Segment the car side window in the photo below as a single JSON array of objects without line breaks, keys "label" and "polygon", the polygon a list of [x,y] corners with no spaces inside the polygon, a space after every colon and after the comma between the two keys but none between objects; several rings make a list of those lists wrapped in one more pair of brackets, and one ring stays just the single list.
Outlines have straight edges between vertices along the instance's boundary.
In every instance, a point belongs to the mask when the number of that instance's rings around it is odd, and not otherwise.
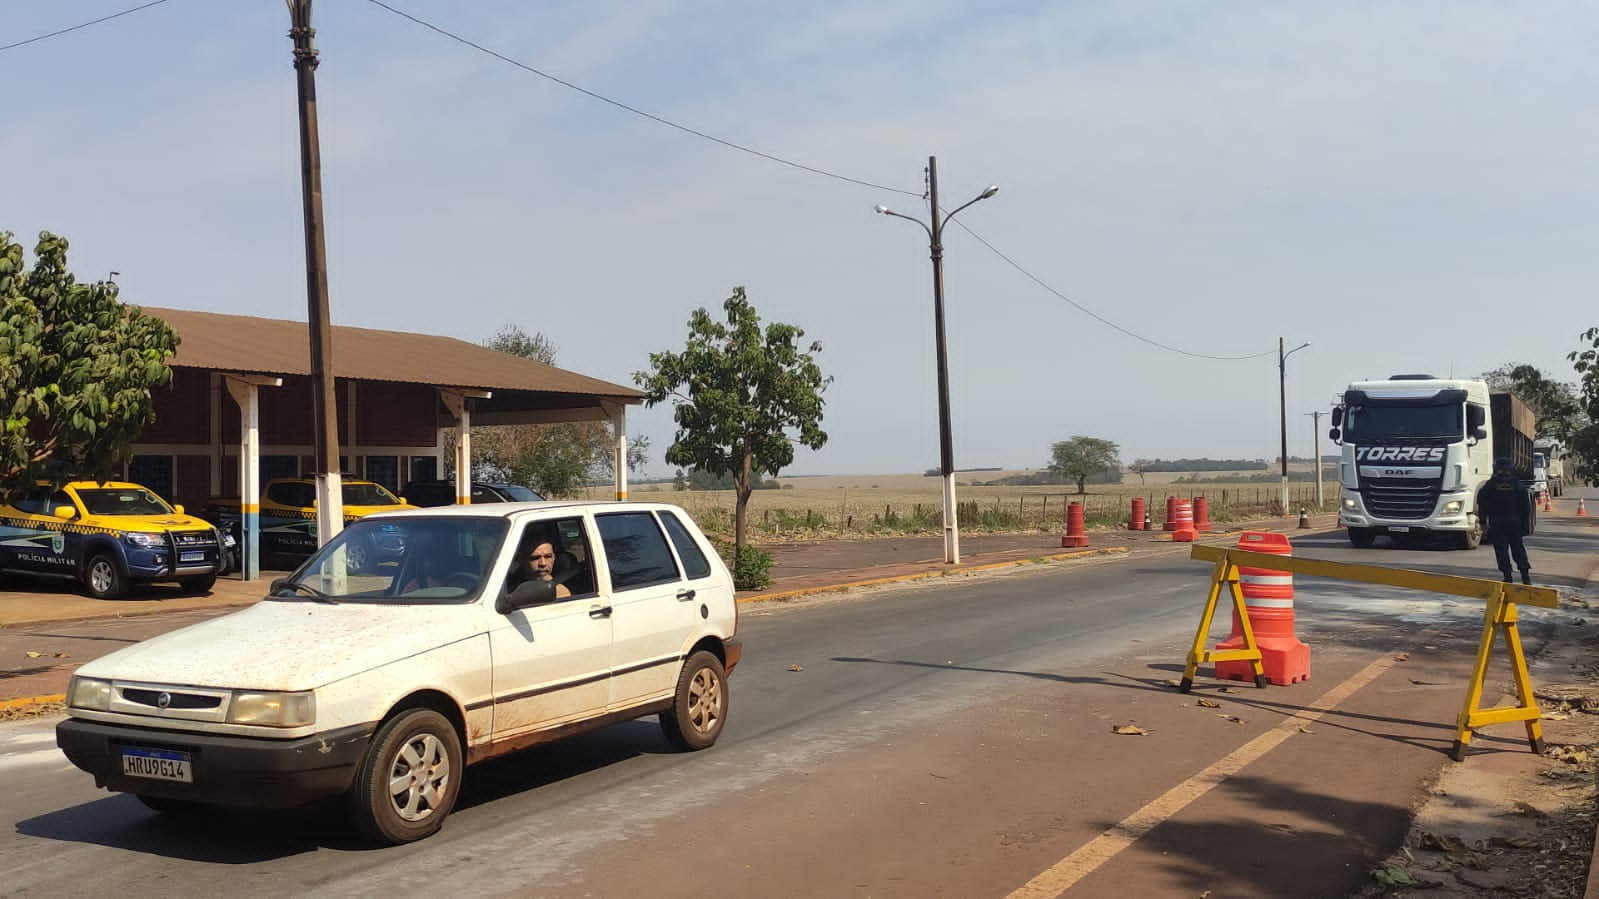
[{"label": "car side window", "polygon": [[596,521],[605,551],[613,591],[619,591],[679,580],[679,573],[664,534],[651,512],[627,512],[596,515]]},{"label": "car side window", "polygon": [[54,515],[57,508],[67,508],[76,512],[76,505],[68,494],[63,490],[57,490],[44,505],[41,513],[48,515]]},{"label": "car side window", "polygon": [[664,511],[658,514],[681,560],[688,579],[697,579],[709,576],[711,572],[711,565],[692,536],[675,514]]}]

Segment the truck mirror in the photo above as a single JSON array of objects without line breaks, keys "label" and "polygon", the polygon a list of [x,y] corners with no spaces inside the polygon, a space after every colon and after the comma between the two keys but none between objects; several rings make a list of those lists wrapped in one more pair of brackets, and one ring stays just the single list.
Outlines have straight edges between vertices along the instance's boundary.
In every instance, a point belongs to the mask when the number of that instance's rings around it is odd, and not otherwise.
[{"label": "truck mirror", "polygon": [[1488,435],[1486,428],[1478,424],[1473,430],[1472,435],[1475,439],[1479,440],[1486,439]]},{"label": "truck mirror", "polygon": [[1483,430],[1486,420],[1484,409],[1480,406],[1474,405],[1467,405],[1467,421],[1468,429],[1480,439],[1485,438],[1486,434]]},{"label": "truck mirror", "polygon": [[1334,427],[1329,430],[1329,438],[1335,443],[1341,443],[1341,431],[1339,427]]},{"label": "truck mirror", "polygon": [[[1342,424],[1344,412],[1344,408],[1340,407],[1334,407],[1331,411],[1331,423],[1335,430]],[[1337,439],[1335,436],[1333,439]]]}]

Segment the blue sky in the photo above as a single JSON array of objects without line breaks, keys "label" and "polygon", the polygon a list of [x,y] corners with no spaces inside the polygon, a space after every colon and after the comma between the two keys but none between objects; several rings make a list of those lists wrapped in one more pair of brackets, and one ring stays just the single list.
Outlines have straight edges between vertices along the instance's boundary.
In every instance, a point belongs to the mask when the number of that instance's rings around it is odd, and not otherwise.
[{"label": "blue sky", "polygon": [[[1017,263],[1085,307],[1146,338],[1203,355],[1268,354],[1246,362],[1193,358],[1126,337],[1043,290],[952,224],[946,235],[945,283],[957,466],[1039,467],[1051,442],[1082,433],[1120,442],[1124,457],[1274,457],[1278,446],[1276,338],[1313,344],[1288,360],[1290,452],[1310,453],[1311,419],[1350,380],[1416,371],[1462,376],[1525,361],[1564,381],[1581,330],[1599,323],[1599,187],[1591,173],[1599,151],[1599,9],[1585,3],[903,2],[393,2],[395,6],[570,82],[727,140],[858,179],[919,193],[927,155],[939,156],[941,200],[950,209],[996,182],[1002,191],[959,217]],[[764,318],[796,323],[825,345],[827,447],[799,453],[790,473],[917,472],[938,464],[930,263],[919,228],[871,213],[876,203],[923,215],[918,198],[823,178],[731,150],[618,110],[439,36],[363,0],[319,0],[315,10],[332,318],[340,324],[430,332],[483,342],[508,323],[552,338],[562,366],[627,385],[652,351],[681,348],[689,314],[744,285]],[[175,0],[110,22],[0,54],[8,111],[0,137],[0,224],[29,246],[40,229],[69,236],[74,270],[89,280],[116,269],[127,302],[305,319],[295,87],[284,4]],[[0,45],[127,8],[132,0],[7,4]],[[631,414],[629,430],[651,437],[656,475],[674,426],[665,407]]]}]

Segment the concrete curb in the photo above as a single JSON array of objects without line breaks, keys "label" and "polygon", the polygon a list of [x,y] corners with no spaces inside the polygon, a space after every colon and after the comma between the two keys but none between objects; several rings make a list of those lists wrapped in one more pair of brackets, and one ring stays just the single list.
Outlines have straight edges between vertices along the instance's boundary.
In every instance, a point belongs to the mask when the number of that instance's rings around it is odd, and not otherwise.
[{"label": "concrete curb", "polygon": [[754,593],[737,596],[737,602],[744,603],[788,600],[804,596],[847,591],[851,589],[935,578],[942,578],[986,571],[1110,554],[1127,553],[1129,547],[1121,546],[1076,551],[1007,561],[858,580],[843,583],[823,585],[769,593]]},{"label": "concrete curb", "polygon": [[9,621],[0,621],[0,629],[14,628],[27,626],[99,621],[147,617],[193,611],[226,610],[242,609],[255,604],[260,598],[248,600],[220,603],[213,605],[200,605],[162,608],[135,609],[102,615],[82,616],[74,616],[62,618],[28,619]]}]

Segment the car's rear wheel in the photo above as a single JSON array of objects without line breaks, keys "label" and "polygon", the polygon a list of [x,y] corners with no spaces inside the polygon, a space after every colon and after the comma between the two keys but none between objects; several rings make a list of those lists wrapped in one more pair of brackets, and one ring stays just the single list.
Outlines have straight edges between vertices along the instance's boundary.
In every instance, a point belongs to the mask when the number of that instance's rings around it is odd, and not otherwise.
[{"label": "car's rear wheel", "polygon": [[126,592],[126,581],[115,559],[107,553],[99,553],[91,558],[85,570],[83,580],[89,594],[98,599],[117,599]]},{"label": "car's rear wheel", "polygon": [[724,725],[729,706],[726,676],[721,662],[713,653],[702,650],[692,654],[681,671],[672,708],[660,714],[660,723],[669,741],[681,751],[695,751],[707,748],[715,743]]},{"label": "car's rear wheel", "polygon": [[350,794],[351,815],[358,829],[367,836],[382,843],[397,844],[423,839],[439,830],[458,796],[463,765],[460,741],[453,726],[444,716],[430,709],[410,709],[389,720],[378,732],[359,769]]},{"label": "car's rear wheel", "polygon": [[183,592],[193,594],[204,594],[210,591],[217,578],[216,574],[212,574],[192,576],[180,579],[179,584]]}]

